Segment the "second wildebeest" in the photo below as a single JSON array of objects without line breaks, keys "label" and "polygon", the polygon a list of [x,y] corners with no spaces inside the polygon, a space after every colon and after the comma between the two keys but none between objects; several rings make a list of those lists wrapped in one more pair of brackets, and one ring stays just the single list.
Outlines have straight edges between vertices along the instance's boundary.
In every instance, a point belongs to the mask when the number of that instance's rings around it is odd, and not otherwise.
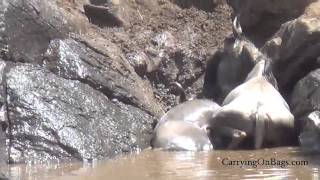
[{"label": "second wildebeest", "polygon": [[154,130],[153,137],[151,141],[151,146],[154,148],[160,148],[164,150],[187,150],[194,151],[209,150],[214,149],[209,138],[207,130],[208,122],[211,118],[214,112],[218,110],[220,106],[214,102],[210,100],[202,99],[195,99],[180,104],[173,108],[164,115],[160,120],[156,126]]},{"label": "second wildebeest", "polygon": [[250,139],[254,139],[254,148],[257,149],[267,144],[273,146],[289,145],[291,140],[295,138],[294,127],[294,118],[289,109],[289,106],[275,87],[275,80],[272,74],[271,64],[270,60],[265,57],[259,57],[259,61],[248,75],[244,83],[238,86],[228,94],[224,101],[220,110],[213,117],[210,127],[216,135],[226,136],[233,139],[228,148],[233,149],[238,148],[240,144],[246,140]]}]

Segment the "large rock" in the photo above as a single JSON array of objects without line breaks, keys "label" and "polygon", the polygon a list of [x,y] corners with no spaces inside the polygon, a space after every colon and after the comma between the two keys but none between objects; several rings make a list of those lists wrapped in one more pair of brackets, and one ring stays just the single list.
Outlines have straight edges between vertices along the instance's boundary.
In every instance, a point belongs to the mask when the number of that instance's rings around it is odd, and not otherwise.
[{"label": "large rock", "polygon": [[[110,99],[115,98],[123,102],[137,106],[155,115],[161,114],[162,110],[160,105],[155,99],[150,85],[141,79],[128,64],[124,64],[119,55],[114,58],[95,48],[90,46],[90,44],[83,42],[78,42],[72,39],[67,39],[63,40],[52,40],[45,55],[44,65],[53,72],[67,79],[75,79],[87,84],[107,95]],[[115,51],[112,55],[121,54],[120,50],[117,54]],[[112,49],[110,46],[108,49]]]},{"label": "large rock", "polygon": [[0,3],[0,56],[1,58],[5,58],[6,54],[8,50],[7,44],[5,38],[6,40],[5,25],[5,13],[7,9],[8,5],[9,4],[7,0],[1,0]]},{"label": "large rock", "polygon": [[12,162],[46,162],[50,160],[83,159],[91,160],[96,158],[109,157],[121,152],[127,152],[148,147],[152,128],[153,119],[143,111],[129,105],[125,105],[117,101],[110,101],[106,96],[90,87],[75,80],[68,80],[58,77],[47,70],[43,70],[41,67],[26,64],[12,67],[6,75],[7,83],[9,117],[11,126],[10,158]]},{"label": "large rock", "polygon": [[320,151],[320,69],[317,69],[309,74],[298,82],[295,86],[292,95],[290,104],[293,114],[295,115],[297,131],[300,134],[299,139],[300,143],[305,149],[313,151]]},{"label": "large rock", "polygon": [[7,116],[7,109],[6,96],[7,98],[6,89],[5,79],[4,75],[6,70],[7,65],[4,61],[0,59],[0,166],[2,166],[8,162],[7,141],[7,137],[6,132],[8,132],[8,126],[9,124]]},{"label": "large rock", "polygon": [[4,36],[8,49],[7,60],[37,63],[41,60],[41,54],[45,52],[50,41],[55,38],[64,37],[70,32],[78,31],[79,29],[86,20],[77,14],[72,14],[70,9],[68,10],[64,9],[62,4],[59,4],[59,0],[46,1],[40,0],[13,0],[7,2],[9,6],[5,9],[4,18]]},{"label": "large rock", "polygon": [[268,55],[273,61],[274,67],[274,72],[279,84],[280,90],[285,94],[289,94],[291,90],[297,81],[306,75],[311,71],[319,67],[317,59],[320,55],[320,11],[319,13],[320,5],[320,1],[318,1],[309,5],[305,10],[304,14],[300,17],[294,20],[288,22],[282,25],[279,31],[263,46],[262,51]]},{"label": "large rock", "polygon": [[304,11],[305,7],[315,0],[283,0],[279,1],[261,0],[227,0],[229,5],[234,8],[235,14],[239,15],[241,24],[246,35],[250,37],[250,39],[260,46],[270,37],[274,34],[285,21],[291,20],[300,16]]},{"label": "large rock", "polygon": [[295,86],[293,92],[291,96],[291,100],[290,104],[292,112],[295,116],[298,119],[308,115],[310,113],[314,111],[320,111],[320,69],[317,69],[309,74],[298,82]]},{"label": "large rock", "polygon": [[315,151],[320,152],[320,111],[315,111],[313,112],[301,119],[300,119],[302,127],[301,132],[299,138],[300,145],[306,150],[311,151]]}]

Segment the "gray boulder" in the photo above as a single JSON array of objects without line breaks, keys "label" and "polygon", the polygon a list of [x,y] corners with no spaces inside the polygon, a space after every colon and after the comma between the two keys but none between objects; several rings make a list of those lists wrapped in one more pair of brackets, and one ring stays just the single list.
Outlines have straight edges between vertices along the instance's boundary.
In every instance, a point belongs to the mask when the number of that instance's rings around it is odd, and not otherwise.
[{"label": "gray boulder", "polygon": [[300,134],[299,139],[300,144],[303,148],[304,149],[308,151],[315,151],[319,152],[320,150],[320,111],[315,111],[313,112],[301,119],[302,121],[302,126],[303,128]]},{"label": "gray boulder", "polygon": [[115,100],[109,100],[106,96],[87,85],[83,84],[76,80],[67,80],[57,76],[46,70],[34,65],[25,64],[23,65],[17,65],[11,68],[6,75],[7,82],[8,104],[9,116],[11,128],[10,137],[10,158],[12,162],[46,162],[49,160],[55,161],[73,159],[91,160],[96,158],[111,157],[121,152],[128,152],[148,147],[152,130],[153,119],[147,113],[129,105],[125,105]]},{"label": "gray boulder", "polygon": [[304,116],[308,116],[310,112],[316,111],[320,111],[320,69],[316,69],[318,70],[313,71],[310,73],[305,77],[298,82],[295,86],[293,92],[291,96],[290,106],[293,114],[295,115],[296,119],[303,118]]},{"label": "gray boulder", "polygon": [[5,79],[4,75],[6,70],[7,64],[7,63],[0,59],[0,167],[8,162],[7,142],[7,136],[6,132],[8,132],[8,128],[9,124],[7,116],[7,109],[6,96],[7,98],[6,89]]},{"label": "gray boulder", "polygon": [[[47,51],[44,57],[45,57],[43,64],[46,67],[56,74],[64,78],[78,80],[86,84],[87,84],[103,93],[111,99],[115,98],[125,103],[131,104],[144,109],[154,115],[159,115],[162,111],[161,107],[154,97],[150,84],[142,80],[134,71],[132,67],[122,61],[122,60],[118,54],[117,57],[110,57],[110,55],[100,51],[86,42],[78,42],[72,39],[58,40],[52,40]],[[117,52],[111,53],[111,54],[116,56]]]},{"label": "gray boulder", "polygon": [[319,67],[317,59],[320,55],[320,22],[319,20],[320,14],[318,10],[320,7],[320,2],[319,1],[309,5],[302,16],[296,19],[283,24],[279,30],[262,48],[262,52],[266,53],[273,61],[274,73],[278,81],[280,89],[284,94],[290,94],[291,89],[293,88],[297,81],[307,75],[311,71]]},{"label": "gray boulder", "polygon": [[74,14],[71,10],[68,11],[64,9],[64,5],[57,0],[48,1],[38,0],[11,0],[4,4],[8,6],[5,8],[3,17],[4,21],[4,31],[2,35],[7,46],[8,50],[6,57],[7,60],[25,62],[38,63],[41,59],[41,54],[45,52],[51,39],[60,38],[67,36],[69,32],[74,32],[79,30],[83,23],[85,23],[86,19]]},{"label": "gray boulder", "polygon": [[305,7],[316,0],[283,0],[279,1],[261,0],[227,0],[228,4],[234,9],[235,14],[239,15],[241,24],[245,33],[253,42],[259,46],[264,44],[264,42],[274,34],[279,28],[285,22],[296,18],[303,14]]},{"label": "gray boulder", "polygon": [[290,107],[291,105],[292,113],[295,115],[297,131],[299,134],[299,141],[302,147],[306,149],[312,151],[320,151],[320,69],[316,69],[318,70],[313,71],[306,76],[297,83],[294,88],[291,98]]}]

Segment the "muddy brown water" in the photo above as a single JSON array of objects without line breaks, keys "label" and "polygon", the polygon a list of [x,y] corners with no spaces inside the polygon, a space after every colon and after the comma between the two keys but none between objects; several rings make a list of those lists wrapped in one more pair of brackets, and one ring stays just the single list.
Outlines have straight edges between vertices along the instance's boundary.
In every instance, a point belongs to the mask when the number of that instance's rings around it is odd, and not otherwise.
[{"label": "muddy brown water", "polygon": [[157,150],[146,150],[139,153],[118,156],[114,159],[89,163],[75,163],[47,165],[14,165],[6,167],[6,173],[12,180],[19,179],[41,180],[46,179],[69,180],[154,180],[177,180],[181,179],[188,180],[237,179],[307,179],[320,179],[319,166],[320,168],[320,154],[303,153],[299,148],[293,147],[282,148],[245,151],[223,151],[201,152],[168,152]]}]

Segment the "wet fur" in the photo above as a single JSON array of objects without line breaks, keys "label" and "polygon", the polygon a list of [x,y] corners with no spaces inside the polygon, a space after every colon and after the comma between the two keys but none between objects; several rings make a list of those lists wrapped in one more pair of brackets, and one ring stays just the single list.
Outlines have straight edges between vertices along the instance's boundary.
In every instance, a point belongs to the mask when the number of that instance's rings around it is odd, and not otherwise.
[{"label": "wet fur", "polygon": [[[165,150],[193,150],[195,149],[189,149],[185,147],[184,140],[188,143],[187,141],[192,141],[198,147],[194,150],[205,150],[204,147],[209,145],[212,146],[206,130],[210,120],[214,112],[218,110],[220,107],[219,105],[209,100],[201,99],[193,100],[187,101],[173,108],[164,115],[160,120],[156,126],[153,133],[153,137],[150,145],[154,148],[161,148]],[[180,138],[179,143],[173,141]]]},{"label": "wet fur", "polygon": [[221,110],[213,116],[213,120],[211,126],[213,130],[220,127],[229,127],[243,131],[250,137],[254,137],[254,146],[256,149],[260,148],[265,144],[271,144],[275,146],[287,145],[292,137],[294,133],[294,117],[290,112],[289,107],[275,87],[269,82],[269,78],[273,78],[271,69],[268,64],[267,60],[260,60],[249,74],[245,82],[237,87],[228,94],[223,103]]}]

